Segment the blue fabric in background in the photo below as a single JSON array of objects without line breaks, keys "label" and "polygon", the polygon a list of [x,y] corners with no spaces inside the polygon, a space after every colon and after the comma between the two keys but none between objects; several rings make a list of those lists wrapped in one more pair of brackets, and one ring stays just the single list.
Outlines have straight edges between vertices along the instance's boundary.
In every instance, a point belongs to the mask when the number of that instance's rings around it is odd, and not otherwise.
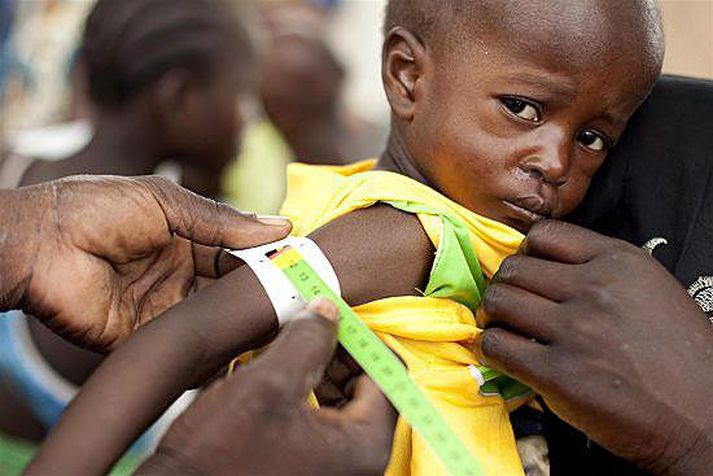
[{"label": "blue fabric in background", "polygon": [[311,0],[312,2],[320,6],[328,9],[332,9],[337,7],[340,3],[340,0]]},{"label": "blue fabric in background", "polygon": [[15,16],[16,0],[0,0],[0,98],[3,96],[7,75],[11,68],[11,64],[13,57],[9,40]]},{"label": "blue fabric in background", "polygon": [[5,42],[9,36],[14,18],[16,0],[0,0],[0,47],[4,46]]},{"label": "blue fabric in background", "polygon": [[[26,323],[27,317],[20,311],[12,311],[0,314],[0,377],[14,390],[31,412],[36,420],[48,429],[55,425],[71,400],[78,391],[78,387],[67,381],[48,364],[30,341],[29,331]],[[142,453],[152,450],[157,440],[159,427],[154,424],[132,446],[130,450]]]}]

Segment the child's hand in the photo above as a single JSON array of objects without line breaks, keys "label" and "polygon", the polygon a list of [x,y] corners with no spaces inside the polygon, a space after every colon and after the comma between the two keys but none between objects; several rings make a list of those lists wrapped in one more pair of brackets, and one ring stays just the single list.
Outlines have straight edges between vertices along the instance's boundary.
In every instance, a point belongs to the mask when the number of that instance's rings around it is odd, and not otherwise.
[{"label": "child's hand", "polygon": [[1,211],[4,220],[12,224],[9,237],[2,237],[5,244],[14,244],[8,258],[13,266],[7,266],[3,255],[3,268],[14,271],[0,283],[0,306],[4,309],[19,307],[38,318],[58,333],[80,345],[97,349],[111,349],[138,327],[146,323],[188,295],[199,283],[216,278],[235,267],[237,261],[218,247],[242,248],[280,239],[290,232],[290,223],[282,220],[263,221],[187,191],[160,177],[125,178],[121,177],[82,176],[51,182],[10,192],[15,206]]},{"label": "child's hand", "polygon": [[320,405],[330,407],[335,407],[339,408],[348,403],[351,399],[361,376],[364,374],[363,370],[340,344],[336,350],[335,355],[326,368],[322,379],[314,390],[315,395]]},{"label": "child's hand", "polygon": [[309,392],[319,380],[335,349],[337,326],[337,310],[329,301],[319,300],[310,304],[258,360],[212,386],[172,425],[155,454],[139,469],[138,474],[250,474],[330,474],[382,474],[388,461],[397,414],[373,382],[364,376],[358,383],[353,400],[341,409],[310,409],[306,403]]}]

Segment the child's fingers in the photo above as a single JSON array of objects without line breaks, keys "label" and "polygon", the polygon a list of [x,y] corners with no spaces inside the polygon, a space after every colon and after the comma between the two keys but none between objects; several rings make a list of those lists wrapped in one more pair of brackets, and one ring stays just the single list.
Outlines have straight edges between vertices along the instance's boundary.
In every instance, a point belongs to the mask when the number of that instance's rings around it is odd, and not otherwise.
[{"label": "child's fingers", "polygon": [[362,369],[341,345],[338,346],[334,357],[326,369],[321,382],[315,389],[315,394],[318,400],[321,405],[336,406],[341,406],[349,399],[353,396],[353,389],[356,377],[364,373]]},{"label": "child's fingers", "polygon": [[236,249],[250,247],[284,238],[291,231],[291,223],[285,219],[259,219],[255,215],[242,212],[222,203],[200,196],[177,185],[164,178],[152,176],[135,179],[140,181],[149,189],[163,211],[170,231],[182,237],[204,245],[219,246]]},{"label": "child's fingers", "polygon": [[316,299],[297,315],[295,320],[288,324],[267,351],[252,366],[252,374],[268,376],[270,381],[279,385],[282,396],[289,402],[303,400],[319,381],[335,350],[337,339],[338,310],[332,302],[325,299]]}]

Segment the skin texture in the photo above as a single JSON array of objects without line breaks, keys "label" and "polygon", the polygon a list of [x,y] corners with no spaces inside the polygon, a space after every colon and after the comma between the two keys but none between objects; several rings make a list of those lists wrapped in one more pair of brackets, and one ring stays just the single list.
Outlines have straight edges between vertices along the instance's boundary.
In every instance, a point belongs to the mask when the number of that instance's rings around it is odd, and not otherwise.
[{"label": "skin texture", "polygon": [[[249,268],[241,267],[180,302],[149,325],[141,328],[123,345],[110,355],[88,381],[51,432],[28,470],[28,474],[103,474],[138,435],[164,411],[183,391],[202,384],[237,355],[266,344],[277,332],[277,320],[263,289]],[[382,205],[358,211],[329,223],[311,235],[325,253],[340,278],[344,299],[354,305],[390,296],[417,295],[427,282],[434,251],[417,218]],[[404,260],[403,250],[409,250],[410,259]],[[66,456],[70,450],[76,456],[69,461]]]},{"label": "skin texture", "polygon": [[382,64],[382,78],[392,111],[392,135],[381,168],[396,170],[421,180],[469,209],[525,232],[539,219],[563,217],[584,198],[591,177],[604,160],[608,148],[619,138],[629,117],[648,94],[660,69],[658,38],[651,34],[651,25],[641,19],[637,1],[625,8],[615,5],[623,2],[509,2],[505,8],[501,2],[475,2],[483,24],[457,35],[435,38],[396,25],[386,35]]},{"label": "skin texture", "polygon": [[80,345],[100,350],[111,350],[138,327],[148,322],[192,292],[200,278],[213,280],[226,271],[229,256],[218,247],[244,248],[284,237],[292,228],[287,221],[262,222],[251,216],[191,193],[159,177],[126,178],[103,176],[86,176],[66,179],[8,192],[15,206],[2,208],[3,222],[17,224],[6,232],[5,243],[10,246],[3,256],[3,264],[9,263],[0,291],[2,310],[19,308],[36,317],[54,331]]},{"label": "skin texture", "polygon": [[706,396],[713,384],[710,366],[713,361],[713,335],[707,317],[688,296],[684,288],[652,258],[634,246],[559,222],[547,221],[532,227],[521,254],[505,260],[486,293],[476,321],[486,330],[481,334],[477,350],[489,365],[505,372],[532,387],[561,418],[578,428],[602,446],[655,474],[680,475],[709,475],[713,457],[713,419]]},{"label": "skin texture", "polygon": [[[388,461],[397,414],[375,384],[367,378],[361,379],[354,398],[341,411],[327,408],[314,410],[305,403],[312,388],[320,378],[335,349],[338,317],[336,308],[330,301],[315,301],[290,324],[264,354],[253,363],[211,386],[173,425],[160,444],[156,454],[138,470],[137,474],[235,474],[236,469],[245,474],[345,474],[382,474]],[[273,451],[279,441],[280,452]]]}]

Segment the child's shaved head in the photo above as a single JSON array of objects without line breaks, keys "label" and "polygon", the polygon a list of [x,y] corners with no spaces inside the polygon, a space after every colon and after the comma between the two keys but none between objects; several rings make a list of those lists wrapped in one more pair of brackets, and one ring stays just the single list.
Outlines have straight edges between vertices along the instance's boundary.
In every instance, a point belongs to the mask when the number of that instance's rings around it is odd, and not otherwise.
[{"label": "child's shaved head", "polygon": [[385,32],[396,26],[404,26],[424,39],[432,39],[431,35],[442,28],[459,28],[466,32],[471,33],[483,28],[526,22],[536,17],[539,23],[532,26],[540,29],[550,27],[562,27],[567,23],[575,22],[584,27],[589,19],[587,15],[592,13],[603,14],[611,20],[624,17],[639,17],[640,23],[653,29],[652,34],[661,37],[659,12],[655,0],[587,0],[583,1],[563,0],[544,1],[540,0],[389,0],[386,9]]},{"label": "child's shaved head", "polygon": [[381,74],[392,111],[392,128],[388,148],[382,159],[382,167],[400,171],[434,187],[467,208],[526,232],[536,220],[564,217],[582,200],[591,178],[622,133],[630,116],[647,96],[660,72],[664,49],[663,34],[655,0],[390,0],[387,7]]},{"label": "child's shaved head", "polygon": [[533,36],[561,46],[570,45],[568,53],[577,54],[578,48],[586,49],[588,54],[597,53],[606,54],[606,44],[612,41],[640,50],[652,72],[658,75],[663,59],[664,43],[659,11],[654,0],[587,0],[581,1],[561,0],[391,0],[387,3],[384,27],[385,33],[397,26],[402,26],[432,48],[437,49],[441,46],[453,47],[462,41],[483,41],[487,38],[507,42],[509,47],[528,46],[541,43],[533,40]]}]

